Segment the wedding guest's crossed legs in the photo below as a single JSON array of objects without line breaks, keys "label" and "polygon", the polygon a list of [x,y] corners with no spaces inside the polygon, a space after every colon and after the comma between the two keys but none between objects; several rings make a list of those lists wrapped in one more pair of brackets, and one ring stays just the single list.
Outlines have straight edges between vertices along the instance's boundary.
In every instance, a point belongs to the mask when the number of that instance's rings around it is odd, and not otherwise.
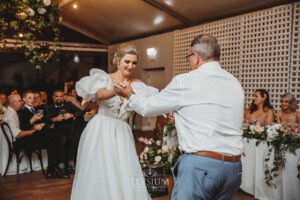
[{"label": "wedding guest's crossed legs", "polygon": [[230,199],[237,191],[241,183],[241,175],[242,167],[241,162],[227,162],[206,157],[196,155],[192,154],[184,154],[177,162],[174,167],[174,173],[175,183],[174,188],[172,194],[172,200],[182,200],[180,199],[198,200],[202,199],[209,200],[217,199],[220,200],[226,200]]}]

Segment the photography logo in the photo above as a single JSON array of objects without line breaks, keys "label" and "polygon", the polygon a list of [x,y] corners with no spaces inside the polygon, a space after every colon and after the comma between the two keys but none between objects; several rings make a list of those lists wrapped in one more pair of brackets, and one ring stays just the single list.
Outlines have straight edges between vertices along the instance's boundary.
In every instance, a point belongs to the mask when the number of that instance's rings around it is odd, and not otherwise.
[{"label": "photography logo", "polygon": [[147,177],[154,177],[156,175],[157,171],[151,168],[148,168],[144,170],[144,175]]}]

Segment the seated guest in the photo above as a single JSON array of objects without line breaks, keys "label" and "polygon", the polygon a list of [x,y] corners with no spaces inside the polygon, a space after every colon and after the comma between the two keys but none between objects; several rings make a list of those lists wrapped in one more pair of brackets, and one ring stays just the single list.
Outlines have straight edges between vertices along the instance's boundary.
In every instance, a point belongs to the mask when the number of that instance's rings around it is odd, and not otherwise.
[{"label": "seated guest", "polygon": [[7,95],[4,93],[0,93],[0,121],[4,120],[3,119],[4,113],[6,111],[7,105]]},{"label": "seated guest", "polygon": [[34,106],[36,110],[37,111],[43,110],[41,111],[45,112],[47,111],[47,104],[45,104],[42,100],[40,92],[36,91],[34,93],[35,97],[35,101]]},{"label": "seated guest", "polygon": [[40,92],[41,97],[41,101],[44,102],[42,103],[47,105],[47,104],[48,100],[47,102],[48,98],[47,100],[48,96],[46,92],[47,91],[42,90]]},{"label": "seated guest", "polygon": [[4,110],[4,112],[7,106],[7,95],[4,93],[0,93],[0,101]]},{"label": "seated guest", "polygon": [[[37,123],[43,116],[31,113],[26,114],[28,118],[27,122],[21,125],[19,117],[17,113],[23,106],[23,102],[19,94],[11,94],[8,98],[8,107],[4,115],[4,121],[9,124],[13,135],[14,136],[15,146],[17,148],[27,149],[38,148],[46,149],[48,156],[48,167],[47,171],[46,178],[70,178],[64,172],[58,165],[63,162],[64,152],[64,138],[58,134],[54,132],[45,131],[46,128],[44,123]],[[29,99],[33,99],[33,95]],[[24,117],[21,119],[25,121]]]},{"label": "seated guest", "polygon": [[298,133],[300,129],[300,112],[296,112],[299,107],[297,104],[297,100],[296,100],[295,96],[289,93],[286,93],[281,96],[281,106],[280,104],[281,110],[277,112],[276,119],[277,123],[281,123],[287,132],[288,133]]},{"label": "seated guest", "polygon": [[[68,135],[72,137],[72,138],[76,137],[73,133],[74,131],[72,130],[73,126],[74,119],[77,117],[82,117],[83,114],[81,110],[69,102],[65,102],[64,99],[64,92],[60,90],[56,90],[53,94],[53,100],[54,104],[48,106],[47,117],[48,121],[54,124],[54,128],[58,129],[63,131],[65,135]],[[75,148],[76,144],[74,144],[73,148]]]},{"label": "seated guest", "polygon": [[44,104],[41,98],[41,96],[40,92],[36,91],[34,91],[35,100],[34,107],[36,107]]},{"label": "seated guest", "polygon": [[274,122],[274,116],[273,107],[270,102],[269,95],[269,94],[266,90],[262,89],[257,89],[254,94],[253,96],[253,100],[251,104],[249,109],[246,112],[244,121],[248,123],[255,124],[259,124],[263,126],[270,125]]},{"label": "seated guest", "polygon": [[86,101],[83,105],[82,103],[79,99],[77,93],[77,92],[74,85],[70,86],[68,90],[68,94],[65,96],[65,100],[66,102],[70,102],[78,108],[83,111],[86,111],[88,109],[89,105],[88,101],[87,103]]}]

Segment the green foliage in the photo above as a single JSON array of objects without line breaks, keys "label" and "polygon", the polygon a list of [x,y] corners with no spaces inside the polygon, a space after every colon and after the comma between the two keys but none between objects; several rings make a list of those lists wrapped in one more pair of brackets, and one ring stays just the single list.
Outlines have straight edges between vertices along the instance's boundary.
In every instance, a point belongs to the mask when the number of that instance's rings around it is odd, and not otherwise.
[{"label": "green foliage", "polygon": [[[23,51],[27,59],[38,68],[40,68],[41,63],[46,61],[54,55],[58,48],[58,44],[60,33],[60,11],[57,5],[53,5],[50,0],[9,0],[0,2],[0,27],[1,31],[0,36],[5,47],[8,38],[16,39],[15,48]],[[49,49],[47,44],[38,42],[45,39],[45,36],[50,37],[54,42],[53,46]]]}]

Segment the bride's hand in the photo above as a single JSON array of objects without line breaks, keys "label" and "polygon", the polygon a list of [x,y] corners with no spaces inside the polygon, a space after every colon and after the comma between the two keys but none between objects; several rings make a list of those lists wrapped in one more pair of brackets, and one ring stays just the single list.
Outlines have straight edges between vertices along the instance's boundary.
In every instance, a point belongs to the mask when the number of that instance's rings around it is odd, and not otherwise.
[{"label": "bride's hand", "polygon": [[132,92],[132,89],[130,85],[127,85],[124,87],[125,86],[117,83],[115,84],[114,85],[114,92],[115,94],[123,97],[127,97],[128,94]]}]

